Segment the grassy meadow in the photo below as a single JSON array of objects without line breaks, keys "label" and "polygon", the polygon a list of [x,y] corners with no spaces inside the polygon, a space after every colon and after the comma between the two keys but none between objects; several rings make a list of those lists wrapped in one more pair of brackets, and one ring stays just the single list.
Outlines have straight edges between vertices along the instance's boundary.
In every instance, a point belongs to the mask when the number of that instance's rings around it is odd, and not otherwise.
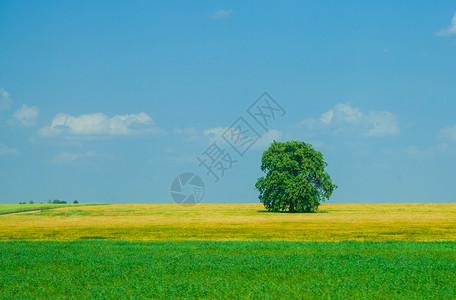
[{"label": "grassy meadow", "polygon": [[36,211],[40,211],[62,207],[69,206],[75,206],[75,204],[0,204],[0,215],[17,213],[28,212]]},{"label": "grassy meadow", "polygon": [[59,205],[45,206],[19,205],[30,208],[29,213],[16,213],[17,206],[0,205],[0,299],[25,299],[86,298],[117,299],[146,298],[215,299],[238,298],[245,299],[283,298],[300,299],[304,298],[427,299],[455,299],[456,293],[456,204],[323,204],[318,213],[298,214],[266,212],[261,204],[202,204],[194,206],[132,204],[114,205]]},{"label": "grassy meadow", "polygon": [[0,298],[7,299],[54,298],[129,298],[189,299],[194,298],[220,299],[273,298],[289,299],[316,298],[359,298],[382,299],[400,298],[425,299],[453,299],[456,294],[456,244],[451,242],[284,242],[229,242],[198,241],[166,242],[86,241],[56,242],[16,242],[0,242]]},{"label": "grassy meadow", "polygon": [[446,204],[329,204],[321,205],[319,213],[305,214],[275,213],[266,212],[261,204],[202,204],[186,207],[173,204],[124,204],[120,205],[68,206],[33,213],[0,215],[0,240],[65,240],[96,239],[142,241],[220,240],[303,241],[344,241],[348,240],[365,241],[456,241],[456,203]]}]

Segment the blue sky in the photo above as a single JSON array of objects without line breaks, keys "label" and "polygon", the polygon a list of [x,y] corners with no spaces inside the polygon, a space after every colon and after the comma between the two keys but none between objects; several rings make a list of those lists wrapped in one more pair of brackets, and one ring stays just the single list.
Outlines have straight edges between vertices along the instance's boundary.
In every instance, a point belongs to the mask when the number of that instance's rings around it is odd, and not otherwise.
[{"label": "blue sky", "polygon": [[[258,202],[254,184],[260,175],[260,155],[272,141],[301,140],[310,143],[323,153],[328,164],[328,171],[339,186],[329,203],[428,202],[454,202],[456,151],[456,6],[455,1],[343,1],[293,1],[279,2],[167,1],[0,1],[0,203],[41,202],[56,198],[68,201],[124,203],[173,203],[169,191],[172,180],[181,173],[193,171],[203,179],[206,189],[203,203]],[[239,116],[262,136],[240,157],[220,135],[233,128]],[[216,182],[197,159],[214,143],[236,161]],[[276,114],[264,130],[246,111],[265,91],[285,110],[285,114]]]}]

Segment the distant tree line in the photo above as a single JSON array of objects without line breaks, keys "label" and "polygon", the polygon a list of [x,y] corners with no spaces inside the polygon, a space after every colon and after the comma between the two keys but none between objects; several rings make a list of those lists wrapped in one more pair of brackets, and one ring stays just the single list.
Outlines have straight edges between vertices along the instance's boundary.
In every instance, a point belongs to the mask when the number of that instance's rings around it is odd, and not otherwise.
[{"label": "distant tree line", "polygon": [[[47,203],[50,204],[67,204],[67,202],[62,200],[54,199],[53,200],[49,199]],[[29,204],[35,204],[34,201],[30,200],[28,204]],[[79,203],[76,199],[75,201],[74,199],[73,204],[77,204]],[[26,202],[19,202],[19,204],[27,204]],[[42,201],[41,204],[43,204]]]}]

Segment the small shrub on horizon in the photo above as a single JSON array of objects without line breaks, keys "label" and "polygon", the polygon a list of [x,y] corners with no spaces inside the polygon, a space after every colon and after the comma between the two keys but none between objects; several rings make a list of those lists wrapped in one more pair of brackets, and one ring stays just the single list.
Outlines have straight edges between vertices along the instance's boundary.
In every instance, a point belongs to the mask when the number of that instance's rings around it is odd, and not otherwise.
[{"label": "small shrub on horizon", "polygon": [[52,204],[67,204],[67,202],[62,200],[54,199],[53,201],[52,199]]}]

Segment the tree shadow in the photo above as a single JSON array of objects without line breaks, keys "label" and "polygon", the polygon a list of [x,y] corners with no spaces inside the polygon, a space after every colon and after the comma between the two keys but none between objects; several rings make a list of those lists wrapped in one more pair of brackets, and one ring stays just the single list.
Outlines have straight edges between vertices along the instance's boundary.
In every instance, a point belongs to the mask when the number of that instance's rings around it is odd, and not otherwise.
[{"label": "tree shadow", "polygon": [[324,210],[320,210],[313,212],[299,212],[281,211],[274,211],[262,210],[258,210],[257,212],[261,213],[265,213],[278,214],[276,213],[283,214],[312,214],[325,213],[329,213],[329,212]]}]

